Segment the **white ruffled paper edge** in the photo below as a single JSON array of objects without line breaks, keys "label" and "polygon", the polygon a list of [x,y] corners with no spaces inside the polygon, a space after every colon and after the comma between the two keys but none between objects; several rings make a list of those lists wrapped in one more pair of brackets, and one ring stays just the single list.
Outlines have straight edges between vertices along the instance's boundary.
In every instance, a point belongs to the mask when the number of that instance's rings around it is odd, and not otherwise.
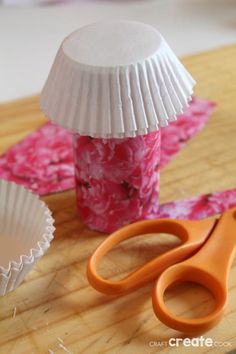
[{"label": "white ruffled paper edge", "polygon": [[154,55],[140,62],[127,66],[106,68],[89,66],[75,62],[66,56],[63,51],[63,43],[59,50],[46,83],[42,92],[40,101],[41,109],[47,117],[63,127],[80,134],[101,138],[114,138],[133,137],[157,130],[161,127],[176,119],[183,111],[187,107],[193,93],[194,80],[175,55],[162,36],[160,47]]},{"label": "white ruffled paper edge", "polygon": [[[7,268],[0,266],[0,296],[4,295],[16,288],[24,279],[35,264],[48,249],[53,238],[53,234],[55,230],[54,223],[51,213],[47,206],[43,201],[39,200],[39,197],[23,187],[0,179],[0,197],[2,201],[1,208],[4,206],[1,223],[2,229],[0,231],[7,234],[5,235],[14,234],[19,240],[17,226],[18,222],[14,222],[14,219],[21,218],[22,223],[25,222],[25,230],[27,230],[22,238],[22,242],[27,242],[28,238],[32,237],[32,233],[38,232],[38,240],[35,244],[35,247],[30,249],[26,254],[20,256],[18,260],[9,261],[9,264]],[[34,222],[32,222],[32,214],[34,217]],[[36,224],[36,230],[34,227]],[[31,229],[31,224],[33,225]]]}]

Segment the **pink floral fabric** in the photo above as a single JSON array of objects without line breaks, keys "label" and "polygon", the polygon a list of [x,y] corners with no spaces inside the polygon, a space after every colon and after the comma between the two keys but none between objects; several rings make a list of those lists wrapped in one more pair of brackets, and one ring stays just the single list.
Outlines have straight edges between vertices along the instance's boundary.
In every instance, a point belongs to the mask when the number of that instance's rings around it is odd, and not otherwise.
[{"label": "pink floral fabric", "polygon": [[195,134],[203,128],[214,108],[214,103],[194,97],[189,107],[177,120],[161,130],[162,140],[161,151],[159,156],[160,133],[156,132],[141,137],[126,139],[112,139],[108,141],[86,137],[75,136],[75,164],[73,158],[72,134],[66,130],[52,123],[47,123],[42,127],[8,150],[5,154],[0,157],[0,177],[22,185],[41,195],[67,190],[75,186],[75,166],[76,164],[76,178],[78,206],[81,217],[90,227],[109,232],[124,224],[143,218],[151,218],[164,217],[171,218],[200,219],[220,213],[227,209],[236,205],[236,189],[211,194],[172,202],[158,206],[158,195],[159,181],[158,174],[159,168],[163,168],[185,145]]},{"label": "pink floral fabric", "polygon": [[[9,181],[13,181],[30,189],[37,194],[42,195],[64,191],[75,187],[72,136],[70,132],[52,123],[48,122],[39,129],[28,136],[23,140],[6,151],[0,158],[0,177]],[[174,156],[179,151],[184,147],[188,140],[203,128],[214,108],[214,103],[198,98],[194,98],[187,109],[177,120],[161,130],[162,137],[161,156],[160,167],[163,168]]]},{"label": "pink floral fabric", "polygon": [[140,219],[143,219],[157,212],[158,208],[159,175],[160,155],[160,132],[156,131],[145,135],[133,138],[117,139],[103,139],[93,138],[76,134],[74,138],[75,171],[76,181],[77,205],[80,217],[83,222],[91,228],[104,232],[111,232],[125,225]]},{"label": "pink floral fabric", "polygon": [[12,181],[25,187],[40,195],[63,191],[74,187],[74,165],[73,160],[72,137],[69,132],[52,123],[46,123],[43,127],[31,134],[19,143],[11,147],[5,154],[0,157],[0,177],[8,181]]},{"label": "pink floral fabric", "polygon": [[184,147],[189,139],[190,139],[198,132],[203,129],[214,109],[215,105],[213,102],[198,98],[194,97],[187,108],[182,115],[180,115],[176,121],[171,123],[170,125],[161,129],[161,135],[162,139],[161,146],[161,168],[162,168],[173,159],[174,155]]},{"label": "pink floral fabric", "polygon": [[203,219],[215,215],[220,214],[229,209],[236,206],[236,188],[220,192],[216,192],[209,194],[190,198],[181,200],[175,201],[161,205],[157,213],[154,213],[150,218],[163,218],[186,219],[190,219],[194,220]]}]

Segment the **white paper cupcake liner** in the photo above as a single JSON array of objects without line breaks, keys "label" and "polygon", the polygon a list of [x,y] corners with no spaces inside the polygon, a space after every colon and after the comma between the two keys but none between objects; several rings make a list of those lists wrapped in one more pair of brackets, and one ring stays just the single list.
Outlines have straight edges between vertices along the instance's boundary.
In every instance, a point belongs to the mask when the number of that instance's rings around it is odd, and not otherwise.
[{"label": "white paper cupcake liner", "polygon": [[[193,93],[194,80],[177,58],[164,39],[155,29],[150,26],[134,22],[118,21],[112,23],[93,24],[73,33],[64,40],[59,50],[41,95],[41,108],[46,116],[60,125],[82,135],[88,135],[93,137],[108,138],[114,137],[119,138],[141,135],[156,130],[174,120],[187,107]],[[109,66],[109,46],[114,46],[111,36],[109,40],[109,29],[113,30],[113,27],[122,34],[125,30],[124,41],[129,43],[132,48],[132,41],[133,31],[141,31],[143,41],[150,42],[150,47],[138,53],[135,60],[129,64]],[[88,40],[88,47],[92,32],[96,43],[101,37],[106,39],[106,48],[101,46],[100,51],[107,55],[106,66],[98,66],[90,64],[97,61],[91,57],[97,52],[90,50],[90,57],[85,56],[89,64],[80,61],[68,54],[68,47],[73,46],[73,50],[77,50],[74,43]],[[124,61],[124,51],[121,50],[120,62]],[[156,47],[154,51],[153,40],[156,35]],[[103,32],[99,31],[101,26],[104,26]],[[124,43],[118,42],[118,47]],[[152,54],[146,57],[147,52]],[[97,32],[101,33],[96,36]]]},{"label": "white paper cupcake liner", "polygon": [[[37,261],[45,252],[49,248],[51,240],[53,239],[53,233],[55,229],[53,225],[54,221],[48,208],[45,203],[32,193],[24,188],[15,184],[0,180],[0,242],[4,240],[4,245],[0,250],[0,296],[4,295],[16,288],[23,280]],[[16,241],[19,249],[12,247]],[[24,249],[23,253],[19,252]],[[5,255],[5,260],[2,259]]]}]

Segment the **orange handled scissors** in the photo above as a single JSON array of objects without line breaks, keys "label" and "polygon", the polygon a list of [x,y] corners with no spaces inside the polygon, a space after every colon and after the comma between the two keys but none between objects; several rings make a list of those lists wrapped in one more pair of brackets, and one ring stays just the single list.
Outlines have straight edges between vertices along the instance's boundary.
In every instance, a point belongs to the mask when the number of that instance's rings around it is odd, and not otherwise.
[{"label": "orange handled scissors", "polygon": [[[88,279],[92,286],[101,292],[108,294],[118,295],[139,288],[148,282],[157,279],[152,292],[152,300],[154,311],[158,318],[165,324],[170,327],[185,333],[202,332],[206,331],[216,325],[222,317],[227,300],[228,293],[227,289],[228,275],[233,259],[236,247],[236,208],[224,212],[219,219],[207,219],[199,221],[160,219],[140,221],[125,227],[113,233],[100,244],[88,261],[87,272]],[[126,277],[119,281],[110,281],[99,276],[96,269],[103,256],[109,252],[114,246],[127,239],[135,236],[154,233],[167,233],[175,235],[182,241],[181,245],[153,259]],[[188,281],[200,284],[209,290],[215,298],[215,308],[211,313],[203,317],[191,319],[179,317],[171,313],[165,305],[163,297],[166,289],[178,281]]]}]

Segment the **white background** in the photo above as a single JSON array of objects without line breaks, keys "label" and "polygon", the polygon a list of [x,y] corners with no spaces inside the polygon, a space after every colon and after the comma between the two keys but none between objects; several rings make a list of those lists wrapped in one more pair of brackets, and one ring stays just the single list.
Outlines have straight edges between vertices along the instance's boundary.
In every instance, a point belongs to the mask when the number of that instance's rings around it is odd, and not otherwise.
[{"label": "white background", "polygon": [[[42,88],[57,50],[64,37],[82,25],[102,19],[128,19],[141,21],[154,25],[164,36],[178,56],[194,53],[235,42],[236,36],[236,0],[129,0],[86,0],[70,1],[65,4],[45,6],[9,6],[0,6],[0,102],[38,93]],[[21,1],[14,0],[19,5]]]}]

